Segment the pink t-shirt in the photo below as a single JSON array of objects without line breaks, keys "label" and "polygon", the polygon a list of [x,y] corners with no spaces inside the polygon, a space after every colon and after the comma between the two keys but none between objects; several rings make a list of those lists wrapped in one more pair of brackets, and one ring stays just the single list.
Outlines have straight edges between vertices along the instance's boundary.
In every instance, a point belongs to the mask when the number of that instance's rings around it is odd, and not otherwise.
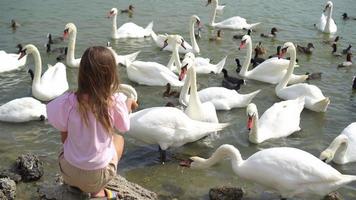
[{"label": "pink t-shirt", "polygon": [[[47,104],[47,114],[49,123],[61,132],[68,132],[68,136],[64,144],[63,144],[64,158],[72,165],[85,170],[91,170],[100,169],[106,167],[116,154],[115,147],[113,143],[113,136],[107,133],[101,124],[90,111],[88,114],[88,125],[82,120],[77,108],[78,104],[76,95],[73,93],[67,92]],[[128,131],[130,124],[128,112],[125,101],[127,97],[120,93],[114,95],[115,105],[109,109],[109,117],[110,115],[112,125],[122,133]]]}]

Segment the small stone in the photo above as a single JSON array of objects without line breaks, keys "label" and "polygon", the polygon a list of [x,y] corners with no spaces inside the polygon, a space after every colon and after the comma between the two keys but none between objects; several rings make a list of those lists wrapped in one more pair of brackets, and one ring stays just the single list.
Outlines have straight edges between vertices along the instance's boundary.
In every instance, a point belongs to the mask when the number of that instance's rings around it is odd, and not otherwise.
[{"label": "small stone", "polygon": [[20,175],[10,171],[11,170],[1,170],[0,173],[0,178],[9,178],[13,180],[17,183],[21,181],[21,179],[22,179]]},{"label": "small stone", "polygon": [[209,194],[210,200],[238,200],[242,199],[244,191],[240,188],[231,187],[227,187],[223,186],[224,187],[211,188],[209,192]]},{"label": "small stone", "polygon": [[16,185],[15,181],[12,180],[8,178],[0,178],[0,192],[1,190],[0,197],[1,197],[0,199],[4,199],[11,200],[15,199],[16,193]]},{"label": "small stone", "polygon": [[16,161],[16,170],[21,176],[24,181],[32,181],[40,179],[43,176],[44,172],[43,168],[43,164],[36,155],[28,153],[28,154],[23,155],[19,156],[17,160]]},{"label": "small stone", "polygon": [[323,200],[342,200],[343,199],[339,193],[335,191],[336,192],[329,193],[329,194],[325,196]]}]

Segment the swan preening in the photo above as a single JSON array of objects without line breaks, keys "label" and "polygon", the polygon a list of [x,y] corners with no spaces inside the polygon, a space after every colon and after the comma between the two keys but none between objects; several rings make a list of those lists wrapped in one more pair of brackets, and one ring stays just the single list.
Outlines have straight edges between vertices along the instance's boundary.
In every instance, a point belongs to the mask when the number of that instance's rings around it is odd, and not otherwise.
[{"label": "swan preening", "polygon": [[[187,43],[185,43],[185,47],[179,47],[178,51],[180,52],[178,53],[188,53],[186,52],[200,53],[200,49],[195,38],[194,26],[196,23],[199,28],[200,26],[200,19],[197,15],[193,15],[190,17],[189,26],[191,45]],[[164,44],[167,38],[167,34],[164,35],[162,34],[157,35],[153,30],[152,33],[152,38],[158,47],[159,47],[163,50],[172,51],[174,50],[173,46],[170,44],[164,46]]]},{"label": "swan preening", "polygon": [[206,159],[195,156],[186,161],[181,162],[182,166],[190,167],[193,169],[206,169],[226,158],[230,158],[233,172],[243,179],[254,182],[279,193],[284,198],[290,198],[295,196],[314,195],[324,196],[344,185],[356,180],[356,176],[342,174],[329,165],[323,162],[311,154],[299,149],[287,147],[268,148],[255,153],[244,161],[238,149],[231,145],[226,144],[220,146],[212,155],[210,158]]},{"label": "swan preening", "polygon": [[126,23],[121,26],[117,29],[117,15],[118,11],[117,8],[112,8],[109,12],[107,16],[109,17],[107,18],[113,17],[113,21],[112,28],[111,36],[113,39],[130,38],[142,38],[151,36],[153,24],[153,22],[149,23],[146,28],[143,28],[131,22]]},{"label": "swan preening", "polygon": [[127,134],[135,138],[148,144],[158,144],[161,151],[161,161],[165,163],[165,150],[171,147],[179,147],[187,143],[196,141],[206,136],[210,133],[222,130],[224,128],[229,125],[226,123],[215,123],[203,122],[196,120],[194,120],[189,117],[181,110],[173,107],[151,107],[135,112],[130,115],[130,129]]},{"label": "swan preening", "polygon": [[[336,33],[337,31],[337,27],[333,19],[332,20],[333,7],[333,3],[330,1],[329,0],[326,4],[320,19],[319,23],[316,24],[316,27],[321,31],[325,33]],[[326,14],[326,15],[324,14],[325,12]]]},{"label": "swan preening", "polygon": [[66,68],[64,64],[59,62],[54,65],[55,66],[48,65],[48,68],[41,77],[42,69],[42,62],[39,51],[34,45],[30,44],[25,46],[21,52],[19,59],[20,59],[27,54],[33,56],[35,64],[35,71],[33,80],[32,85],[32,95],[36,98],[42,101],[49,101],[59,96],[69,89],[66,74]]},{"label": "swan preening", "polygon": [[[243,77],[273,84],[279,83],[283,78],[287,72],[288,65],[291,61],[284,59],[272,58],[268,59],[257,66],[253,69],[248,71],[249,66],[251,61],[252,53],[252,41],[250,35],[246,35],[241,39],[240,49],[245,47],[247,45],[246,57],[239,74]],[[289,84],[304,82],[308,77],[307,75],[297,75],[291,74],[291,77],[289,81]]]},{"label": "swan preening", "polygon": [[300,115],[304,107],[304,97],[300,97],[294,100],[282,101],[274,104],[267,110],[263,114],[260,119],[259,117],[256,105],[252,103],[247,106],[246,113],[248,117],[247,127],[250,131],[249,132],[249,138],[250,142],[257,144],[269,139],[284,137],[286,137],[295,132],[300,130]]},{"label": "swan preening", "polygon": [[320,155],[320,159],[328,163],[332,161],[338,164],[345,164],[351,162],[355,162],[356,160],[356,122],[354,122],[347,126],[342,132],[342,133],[333,140],[328,148],[323,151]]},{"label": "swan preening", "polygon": [[251,29],[260,24],[260,22],[251,24],[246,23],[246,19],[239,16],[235,16],[216,23],[215,20],[217,10],[218,6],[218,0],[207,1],[209,5],[211,3],[213,7],[212,13],[211,13],[209,25],[213,27],[227,29],[239,30],[242,29]]},{"label": "swan preening", "polygon": [[320,112],[326,112],[328,106],[330,102],[330,99],[322,94],[322,92],[317,86],[311,85],[304,83],[295,84],[290,86],[286,86],[293,72],[296,59],[296,49],[293,43],[288,42],[284,44],[281,50],[281,55],[283,56],[287,53],[289,53],[291,57],[287,72],[279,83],[275,89],[276,94],[279,98],[287,100],[293,99],[304,96],[305,98],[305,107],[313,111]]},{"label": "swan preening", "polygon": [[47,117],[46,109],[46,105],[35,99],[31,97],[23,97],[25,98],[21,98],[15,99],[0,106],[0,121],[9,122],[25,122],[35,120],[45,120]]}]

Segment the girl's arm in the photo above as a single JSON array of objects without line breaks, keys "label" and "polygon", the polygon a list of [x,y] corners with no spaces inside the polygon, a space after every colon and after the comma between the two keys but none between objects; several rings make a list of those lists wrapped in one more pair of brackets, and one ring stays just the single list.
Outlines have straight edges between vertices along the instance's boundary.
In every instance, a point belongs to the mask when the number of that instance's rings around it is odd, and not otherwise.
[{"label": "girl's arm", "polygon": [[63,145],[66,140],[68,135],[68,132],[61,132],[61,141]]}]

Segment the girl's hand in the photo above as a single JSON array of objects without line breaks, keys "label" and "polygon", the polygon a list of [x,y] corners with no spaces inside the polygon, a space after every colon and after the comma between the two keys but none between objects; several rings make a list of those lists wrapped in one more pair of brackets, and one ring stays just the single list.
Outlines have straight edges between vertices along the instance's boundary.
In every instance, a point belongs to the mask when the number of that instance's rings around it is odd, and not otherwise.
[{"label": "girl's hand", "polygon": [[128,98],[126,101],[127,108],[130,114],[133,110],[134,110],[138,108],[138,103],[131,98]]}]

